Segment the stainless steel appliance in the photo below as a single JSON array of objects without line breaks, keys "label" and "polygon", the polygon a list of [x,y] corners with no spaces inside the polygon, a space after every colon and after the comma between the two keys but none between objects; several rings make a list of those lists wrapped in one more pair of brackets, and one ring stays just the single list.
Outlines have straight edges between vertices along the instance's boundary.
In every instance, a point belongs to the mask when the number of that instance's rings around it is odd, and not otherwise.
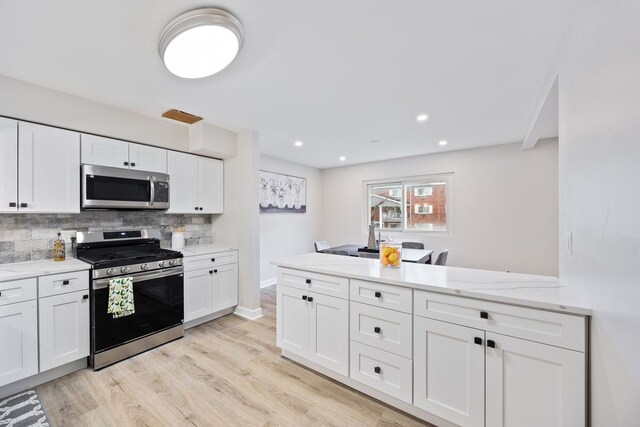
[{"label": "stainless steel appliance", "polygon": [[170,182],[169,175],[160,173],[124,169],[84,164],[82,168],[82,209],[132,209],[163,210],[169,208],[169,202]]},{"label": "stainless steel appliance", "polygon": [[[184,278],[182,256],[180,252],[160,248],[160,234],[158,230],[126,230],[122,231],[77,232],[76,252],[78,259],[92,264],[90,297],[91,307],[91,365],[96,370],[175,339],[184,336]],[[112,278],[132,277],[135,313],[124,317],[116,318],[107,312],[109,295],[109,283]]]}]

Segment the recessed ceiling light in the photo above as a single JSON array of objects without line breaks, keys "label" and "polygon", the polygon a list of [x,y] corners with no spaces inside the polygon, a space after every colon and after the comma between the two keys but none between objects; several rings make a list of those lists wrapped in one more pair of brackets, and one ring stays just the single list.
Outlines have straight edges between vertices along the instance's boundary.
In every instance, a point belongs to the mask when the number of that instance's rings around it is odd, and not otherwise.
[{"label": "recessed ceiling light", "polygon": [[448,142],[445,140],[441,140],[443,141],[439,141],[439,145],[443,146],[447,145]]},{"label": "recessed ceiling light", "polygon": [[303,146],[303,142],[299,140],[298,140],[294,142],[294,144],[296,147],[300,147]]},{"label": "recessed ceiling light", "polygon": [[346,157],[344,156],[340,156],[339,158],[339,162],[340,160],[341,162],[346,160]]},{"label": "recessed ceiling light", "polygon": [[416,117],[416,119],[417,121],[422,122],[426,121],[428,119],[428,115],[426,114],[421,114]]},{"label": "recessed ceiling light", "polygon": [[243,42],[244,30],[240,21],[233,15],[226,11],[216,8],[204,8],[185,13],[172,20],[162,31],[158,46],[160,55],[167,69],[172,73],[182,78],[195,79],[209,76],[220,72],[233,62],[242,46]]}]

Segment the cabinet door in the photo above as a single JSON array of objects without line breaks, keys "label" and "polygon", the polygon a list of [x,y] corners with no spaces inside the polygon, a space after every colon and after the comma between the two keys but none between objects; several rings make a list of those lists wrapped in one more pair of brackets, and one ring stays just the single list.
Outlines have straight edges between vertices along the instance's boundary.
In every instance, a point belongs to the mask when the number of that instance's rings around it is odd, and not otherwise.
[{"label": "cabinet door", "polygon": [[309,304],[309,360],[345,376],[349,376],[349,301],[320,294],[310,293],[308,298]]},{"label": "cabinet door", "polygon": [[168,173],[170,176],[170,204],[169,213],[193,213],[198,211],[198,157],[193,155],[171,151],[168,154]]},{"label": "cabinet door", "polygon": [[39,299],[40,355],[40,372],[45,371],[85,357],[89,355],[90,341],[89,292],[85,291],[71,293],[47,297]]},{"label": "cabinet door", "polygon": [[209,269],[202,269],[193,271],[185,272],[184,281],[184,320],[185,322],[199,318],[213,313],[212,298],[212,275]]},{"label": "cabinet door", "polygon": [[81,155],[82,163],[86,164],[103,166],[121,168],[128,168],[129,157],[128,150],[129,142],[92,135],[81,134]]},{"label": "cabinet door", "polygon": [[486,349],[486,425],[494,427],[551,427],[555,426],[574,427],[585,426],[585,357],[584,353],[487,332],[487,343],[496,345]]},{"label": "cabinet door", "polygon": [[[484,426],[484,358],[484,331],[415,316],[414,321],[414,405],[460,426]],[[476,345],[476,338],[482,340]]]},{"label": "cabinet door", "polygon": [[198,198],[199,202],[198,206],[203,208],[202,213],[216,214],[223,213],[223,161],[208,158],[198,157]]},{"label": "cabinet door", "polygon": [[235,306],[238,304],[238,264],[231,264],[219,267],[216,267],[213,271],[213,310],[214,312]]},{"label": "cabinet door", "polygon": [[19,122],[19,211],[24,212],[69,213],[80,213],[80,133],[35,124]]},{"label": "cabinet door", "polygon": [[277,284],[277,345],[283,349],[304,357],[308,357],[309,341],[309,302],[301,297],[306,296],[306,292],[298,289]]},{"label": "cabinet door", "polygon": [[18,199],[17,195],[18,187],[18,177],[17,173],[18,155],[18,126],[17,121],[4,118],[0,118],[0,212],[17,212],[17,205]]},{"label": "cabinet door", "polygon": [[162,173],[167,173],[167,150],[161,148],[132,143],[129,143],[129,165],[130,169]]},{"label": "cabinet door", "polygon": [[36,300],[0,306],[0,341],[2,345],[0,353],[0,386],[34,375],[38,373],[38,357],[37,304]]}]

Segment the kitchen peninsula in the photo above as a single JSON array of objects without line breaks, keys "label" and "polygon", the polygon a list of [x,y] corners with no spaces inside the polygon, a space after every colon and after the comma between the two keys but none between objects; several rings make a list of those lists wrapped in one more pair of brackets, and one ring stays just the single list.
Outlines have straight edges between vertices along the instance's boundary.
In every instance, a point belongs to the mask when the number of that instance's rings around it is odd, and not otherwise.
[{"label": "kitchen peninsula", "polygon": [[378,260],[315,253],[274,261],[278,267],[277,314],[277,342],[284,356],[422,419],[438,425],[486,425],[514,425],[525,426],[550,425],[585,426],[588,403],[588,338],[590,309],[559,280],[552,277],[406,263],[399,269],[381,268]]}]

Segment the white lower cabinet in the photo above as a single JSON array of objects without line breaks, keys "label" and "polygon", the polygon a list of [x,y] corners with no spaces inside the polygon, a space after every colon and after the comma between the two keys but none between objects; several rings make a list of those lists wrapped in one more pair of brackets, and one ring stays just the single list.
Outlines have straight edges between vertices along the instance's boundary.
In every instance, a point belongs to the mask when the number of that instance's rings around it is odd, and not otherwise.
[{"label": "white lower cabinet", "polygon": [[498,334],[486,332],[486,425],[493,427],[581,427],[586,425],[585,389],[585,357],[584,353]]},{"label": "white lower cabinet", "polygon": [[349,306],[347,300],[308,291],[278,284],[277,293],[277,344],[282,348],[328,369],[345,376],[349,375],[349,336],[348,332],[349,316]]},{"label": "white lower cabinet", "polygon": [[0,387],[38,373],[38,324],[37,301],[32,300],[8,305],[0,305],[0,341],[1,345],[0,356]]},{"label": "white lower cabinet", "polygon": [[40,350],[40,371],[45,371],[88,356],[90,348],[90,326],[89,307],[90,307],[88,290],[46,297],[39,300],[39,320],[40,332],[39,336]]},{"label": "white lower cabinet", "polygon": [[[211,315],[222,310],[236,306],[238,302],[238,262],[218,266],[217,255],[206,256],[207,263],[197,264],[201,267],[206,265],[206,268],[190,269],[191,262],[187,259],[185,263],[186,270],[184,277],[184,321],[188,322]],[[221,259],[232,259],[237,261],[237,257],[227,257],[226,253],[221,255]]]},{"label": "white lower cabinet", "polygon": [[414,402],[415,406],[461,426],[484,426],[485,363],[484,346],[484,331],[416,316],[414,320]]}]

